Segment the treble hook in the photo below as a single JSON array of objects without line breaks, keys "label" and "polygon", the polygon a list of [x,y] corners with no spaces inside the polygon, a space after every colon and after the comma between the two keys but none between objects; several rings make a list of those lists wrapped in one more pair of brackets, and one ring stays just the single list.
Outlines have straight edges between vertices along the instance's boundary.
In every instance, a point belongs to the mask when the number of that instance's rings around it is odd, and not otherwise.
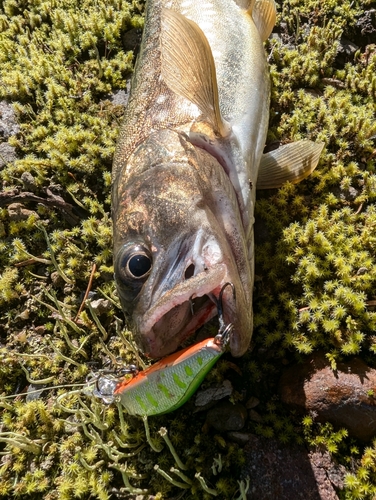
[{"label": "treble hook", "polygon": [[233,325],[234,324],[230,323],[226,325],[224,320],[223,305],[223,294],[226,287],[229,286],[232,288],[234,302],[236,299],[236,291],[233,283],[227,281],[222,287],[219,294],[217,302],[218,317],[219,323],[219,328],[218,333],[215,338],[217,342],[223,344],[227,344],[231,333],[233,329]]}]

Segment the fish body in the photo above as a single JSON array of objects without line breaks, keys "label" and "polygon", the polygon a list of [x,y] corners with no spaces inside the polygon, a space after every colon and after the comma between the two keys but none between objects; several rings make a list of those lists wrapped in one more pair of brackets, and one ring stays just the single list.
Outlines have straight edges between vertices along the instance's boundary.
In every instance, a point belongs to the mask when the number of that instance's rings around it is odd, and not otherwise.
[{"label": "fish body", "polygon": [[[253,233],[255,193],[259,168],[262,163],[268,123],[270,84],[263,43],[275,22],[274,0],[259,0],[243,5],[232,0],[148,0],[142,42],[132,82],[131,91],[114,159],[112,199],[114,234],[114,259],[115,279],[122,306],[140,349],[152,358],[162,357],[174,351],[203,324],[217,314],[217,300],[223,285],[231,281],[236,291],[236,300],[229,288],[223,295],[224,322],[234,324],[230,345],[232,355],[240,356],[247,350],[252,334],[252,296],[254,273]],[[279,159],[267,157],[267,168],[274,168]],[[292,175],[299,180],[301,175],[294,170]]]}]

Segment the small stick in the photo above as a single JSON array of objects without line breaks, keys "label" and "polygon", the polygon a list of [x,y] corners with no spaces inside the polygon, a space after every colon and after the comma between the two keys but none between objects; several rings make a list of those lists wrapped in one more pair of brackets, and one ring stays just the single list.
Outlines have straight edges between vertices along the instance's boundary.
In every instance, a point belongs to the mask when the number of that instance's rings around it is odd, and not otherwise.
[{"label": "small stick", "polygon": [[92,284],[95,272],[96,272],[96,265],[94,262],[93,264],[89,280],[87,288],[83,299],[79,309],[75,318],[74,319],[75,323],[77,321],[80,314],[84,308],[85,307],[85,303],[87,299],[92,286]]},{"label": "small stick", "polygon": [[51,262],[46,259],[41,258],[43,257],[40,257],[36,258],[31,258],[24,261],[20,262],[14,264],[15,267],[22,267],[36,264],[37,262],[41,262],[46,264],[50,264]]},{"label": "small stick", "polygon": [[308,306],[301,308],[297,311],[300,313],[304,311],[310,310],[310,307]]},{"label": "small stick", "polygon": [[355,213],[355,215],[358,215],[361,211],[363,207],[363,203],[362,202]]}]

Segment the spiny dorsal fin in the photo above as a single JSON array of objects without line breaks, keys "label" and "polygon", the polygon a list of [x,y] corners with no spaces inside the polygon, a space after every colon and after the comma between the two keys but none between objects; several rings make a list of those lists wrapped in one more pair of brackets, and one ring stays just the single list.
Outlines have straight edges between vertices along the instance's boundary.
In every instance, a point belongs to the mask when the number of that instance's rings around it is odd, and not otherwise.
[{"label": "spiny dorsal fin", "polygon": [[230,126],[222,119],[219,107],[218,92],[215,65],[210,46],[203,32],[196,24],[177,12],[162,8],[161,58],[161,72],[163,80],[172,91],[196,104],[205,117],[214,128],[223,138],[230,133]]},{"label": "spiny dorsal fin", "polygon": [[256,0],[256,2],[248,8],[248,12],[252,17],[254,22],[259,32],[260,36],[263,41],[267,40],[275,24],[276,20],[276,5],[274,0]]},{"label": "spiny dorsal fin", "polygon": [[267,189],[278,188],[282,186],[284,182],[289,181],[292,183],[298,183],[310,175],[317,165],[324,146],[324,143],[317,143],[307,140],[302,140],[282,146],[277,149],[263,155],[261,160],[257,182],[257,189]]}]

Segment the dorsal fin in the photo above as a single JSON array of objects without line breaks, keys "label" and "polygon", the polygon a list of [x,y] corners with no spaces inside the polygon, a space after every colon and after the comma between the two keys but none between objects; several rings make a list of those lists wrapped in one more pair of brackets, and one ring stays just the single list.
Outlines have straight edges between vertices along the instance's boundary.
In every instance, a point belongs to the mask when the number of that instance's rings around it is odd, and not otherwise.
[{"label": "dorsal fin", "polygon": [[280,147],[263,155],[261,160],[257,182],[257,189],[267,189],[278,188],[282,186],[284,182],[298,183],[307,177],[317,166],[324,144],[315,142],[308,140],[301,140]]},{"label": "dorsal fin", "polygon": [[251,15],[256,0],[235,0],[236,4],[244,11],[248,12],[249,15]]},{"label": "dorsal fin", "polygon": [[267,40],[271,33],[276,21],[276,5],[274,0],[255,0],[254,6],[252,1],[251,3],[248,12],[252,17],[255,24],[259,32],[260,36],[263,41]]},{"label": "dorsal fin", "polygon": [[197,24],[178,13],[168,9],[162,9],[161,56],[161,75],[167,86],[175,93],[197,105],[205,118],[222,137],[229,135],[231,129],[226,121],[222,119],[219,107],[218,92],[215,65],[210,46],[204,34]]}]

